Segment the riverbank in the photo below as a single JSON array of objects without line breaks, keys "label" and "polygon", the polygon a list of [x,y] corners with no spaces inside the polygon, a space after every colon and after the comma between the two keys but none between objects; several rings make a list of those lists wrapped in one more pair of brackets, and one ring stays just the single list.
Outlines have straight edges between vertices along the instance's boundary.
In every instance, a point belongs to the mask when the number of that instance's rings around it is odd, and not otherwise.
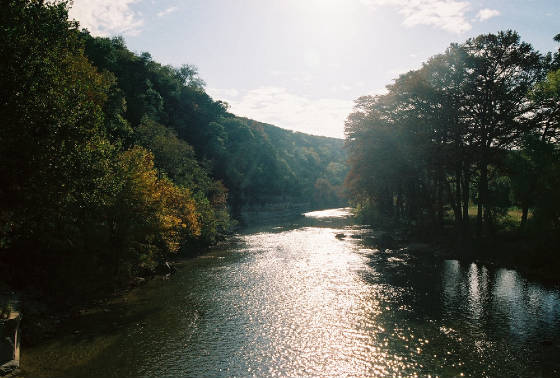
[{"label": "riverbank", "polygon": [[560,286],[560,263],[558,253],[552,246],[547,246],[528,239],[512,237],[513,238],[506,238],[486,239],[466,246],[454,247],[447,246],[444,250],[447,257],[465,261],[466,260],[478,262],[494,266],[498,266],[516,270],[531,280],[543,283],[549,285]]},{"label": "riverbank", "polygon": [[[65,308],[50,306],[36,299],[23,301],[25,313],[22,323],[23,334],[21,366],[8,376],[16,378],[36,378],[57,376],[57,371],[66,373],[66,368],[87,363],[93,360],[116,341],[116,335],[122,327],[127,327],[131,324],[141,324],[150,313],[144,309],[144,299],[145,293],[167,285],[177,270],[194,258],[204,256],[202,252],[196,256],[180,257],[168,263],[170,267],[168,272],[163,271],[146,277],[138,277],[126,287],[98,299],[76,304]],[[59,351],[69,347],[75,350],[70,354],[60,354]]]},{"label": "riverbank", "polygon": [[386,227],[375,225],[377,236],[372,236],[371,244],[379,248],[396,249],[405,249],[416,254],[430,254],[437,258],[458,260],[464,262],[473,262],[495,267],[514,269],[531,280],[543,283],[549,286],[560,286],[560,249],[552,236],[549,240],[537,240],[521,236],[517,233],[509,232],[498,234],[491,238],[459,240],[451,229],[444,233],[434,234],[414,235],[407,229],[403,227]]}]

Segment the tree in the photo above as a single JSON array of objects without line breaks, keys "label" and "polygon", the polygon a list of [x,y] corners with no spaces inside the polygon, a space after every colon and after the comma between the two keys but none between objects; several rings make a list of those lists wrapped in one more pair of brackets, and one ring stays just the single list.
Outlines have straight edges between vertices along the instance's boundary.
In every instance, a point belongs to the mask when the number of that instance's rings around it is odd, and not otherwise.
[{"label": "tree", "polygon": [[414,224],[418,227],[438,228],[442,226],[448,208],[453,211],[456,226],[464,237],[469,236],[469,204],[471,200],[472,183],[476,183],[477,193],[474,197],[478,205],[477,222],[478,236],[482,236],[482,226],[491,231],[495,219],[510,205],[509,194],[512,185],[524,210],[525,224],[531,195],[518,183],[535,174],[529,169],[515,178],[511,170],[515,166],[529,166],[522,161],[526,155],[512,153],[508,162],[510,177],[504,176],[504,157],[508,149],[521,149],[526,136],[537,135],[550,141],[557,138],[557,119],[558,102],[554,96],[557,81],[554,73],[548,74],[548,79],[535,86],[544,76],[547,60],[526,43],[521,42],[516,32],[508,31],[471,38],[462,44],[452,44],[445,53],[433,57],[420,69],[403,74],[387,87],[388,93],[382,96],[359,98],[346,123],[346,142],[350,157],[350,172],[345,183],[360,203],[374,204],[381,214],[387,217]]},{"label": "tree", "polygon": [[467,68],[469,76],[465,95],[468,102],[465,108],[470,126],[468,131],[472,136],[473,150],[478,158],[477,162],[479,173],[477,227],[477,233],[481,235],[483,216],[487,224],[491,222],[488,206],[488,167],[496,158],[496,151],[509,148],[519,143],[521,135],[531,129],[533,125],[528,118],[534,107],[528,96],[529,92],[542,75],[541,55],[528,44],[520,41],[519,35],[512,31],[495,34],[488,34],[467,40],[464,46],[468,53]]},{"label": "tree", "polygon": [[64,3],[46,5],[39,1],[10,1],[2,13],[1,32],[6,38],[0,49],[3,56],[0,66],[0,76],[2,81],[0,99],[0,117],[2,128],[0,143],[1,174],[5,183],[0,194],[1,211],[10,218],[10,238],[14,243],[17,238],[36,233],[47,236],[59,234],[63,227],[60,223],[69,217],[65,213],[66,206],[81,198],[80,189],[94,183],[100,172],[88,164],[93,160],[103,160],[110,149],[105,142],[103,126],[103,108],[112,81],[110,77],[98,73],[82,54],[74,23],[67,22],[67,12]]}]

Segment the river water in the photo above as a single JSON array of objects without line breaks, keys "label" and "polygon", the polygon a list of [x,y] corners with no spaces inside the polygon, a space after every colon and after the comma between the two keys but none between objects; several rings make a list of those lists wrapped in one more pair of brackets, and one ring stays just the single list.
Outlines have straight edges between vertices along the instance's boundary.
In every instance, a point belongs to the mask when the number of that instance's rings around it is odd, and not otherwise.
[{"label": "river water", "polygon": [[169,281],[148,283],[129,304],[110,308],[83,321],[79,329],[62,335],[55,341],[22,353],[23,368],[37,377],[340,377],[451,377],[455,376],[490,377],[560,377],[560,290],[529,282],[515,271],[435,258],[431,255],[400,251],[380,251],[367,245],[365,236],[372,231],[350,222],[347,208],[309,213],[294,223],[254,228],[236,236],[225,246],[199,258],[187,261]]}]

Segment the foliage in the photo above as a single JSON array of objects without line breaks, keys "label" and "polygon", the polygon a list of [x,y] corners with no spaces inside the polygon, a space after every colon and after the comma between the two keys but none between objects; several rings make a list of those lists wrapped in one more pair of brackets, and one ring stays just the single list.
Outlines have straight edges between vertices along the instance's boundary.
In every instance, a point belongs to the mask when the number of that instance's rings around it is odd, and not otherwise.
[{"label": "foliage", "polygon": [[[469,208],[472,202],[478,204],[476,235],[493,234],[497,220],[506,214],[513,201],[523,209],[522,228],[526,225],[529,207],[534,207],[536,213],[541,213],[549,226],[556,224],[556,202],[548,187],[550,178],[553,182],[558,164],[557,158],[559,121],[558,114],[558,71],[546,72],[549,65],[547,57],[543,57],[528,44],[521,41],[516,32],[508,31],[471,38],[462,44],[452,44],[444,54],[432,57],[421,69],[401,75],[383,96],[366,96],[357,100],[355,109],[346,122],[346,142],[349,153],[350,171],[346,184],[353,197],[366,208],[374,204],[379,214],[430,229],[442,228],[447,210],[453,211],[456,228],[465,238],[471,231]],[[546,212],[544,203],[536,204],[541,195],[546,197]]]},{"label": "foliage", "polygon": [[[192,146],[192,152],[182,152],[204,162],[202,168],[210,170],[212,175],[228,187],[228,203],[236,216],[245,206],[273,201],[294,201],[310,203],[314,206],[338,205],[344,203],[341,182],[345,174],[345,157],[342,150],[342,142],[332,138],[318,137],[282,130],[273,126],[234,116],[227,112],[227,104],[212,100],[204,90],[204,83],[193,66],[185,65],[178,69],[158,64],[146,52],[138,56],[127,50],[121,38],[92,38],[87,32],[82,34],[88,56],[100,69],[111,71],[116,77],[127,104],[126,117],[135,130],[136,138],[143,146],[147,146],[147,128],[153,128],[154,123],[160,124],[158,140],[168,139],[161,133],[172,133],[174,140]],[[324,190],[319,194],[315,190],[316,181],[323,176],[330,176],[328,195]],[[162,159],[167,159],[171,144],[164,146],[160,143],[159,151],[167,148],[166,157],[149,147],[155,153],[156,165],[164,164]],[[178,178],[169,169],[176,170],[179,165],[168,164],[163,169],[173,180]],[[339,164],[339,171],[327,173],[327,166],[332,162]]]},{"label": "foliage", "polygon": [[[187,65],[177,68],[156,63],[148,53],[135,54],[127,49],[122,38],[94,38],[85,30],[79,31],[77,22],[68,21],[68,3],[63,1],[7,0],[0,15],[0,32],[3,37],[0,47],[0,151],[2,184],[0,191],[0,272],[6,281],[47,293],[56,291],[56,300],[78,300],[126,285],[134,276],[150,274],[173,255],[194,253],[222,239],[235,223],[230,219],[230,208],[239,209],[253,202],[279,201],[288,196],[319,205],[341,200],[331,194],[345,173],[342,141],[296,134],[235,116],[227,112],[227,104],[212,99],[207,93],[195,67]],[[315,182],[321,182],[319,198],[315,200]]]}]

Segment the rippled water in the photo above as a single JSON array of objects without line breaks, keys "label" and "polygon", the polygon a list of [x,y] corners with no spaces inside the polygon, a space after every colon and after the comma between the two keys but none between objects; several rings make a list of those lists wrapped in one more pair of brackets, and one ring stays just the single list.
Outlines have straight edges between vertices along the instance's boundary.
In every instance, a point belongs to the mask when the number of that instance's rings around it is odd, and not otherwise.
[{"label": "rippled water", "polygon": [[91,321],[111,323],[105,327],[85,328],[79,335],[61,336],[58,342],[30,351],[28,363],[45,376],[72,377],[297,377],[486,376],[560,377],[560,291],[529,282],[512,270],[497,269],[400,251],[380,251],[367,246],[365,235],[370,232],[363,227],[350,225],[346,208],[326,211],[309,213],[297,223],[250,230],[234,238],[228,247],[187,262],[171,280],[147,285],[133,304],[111,310],[111,314]]}]

